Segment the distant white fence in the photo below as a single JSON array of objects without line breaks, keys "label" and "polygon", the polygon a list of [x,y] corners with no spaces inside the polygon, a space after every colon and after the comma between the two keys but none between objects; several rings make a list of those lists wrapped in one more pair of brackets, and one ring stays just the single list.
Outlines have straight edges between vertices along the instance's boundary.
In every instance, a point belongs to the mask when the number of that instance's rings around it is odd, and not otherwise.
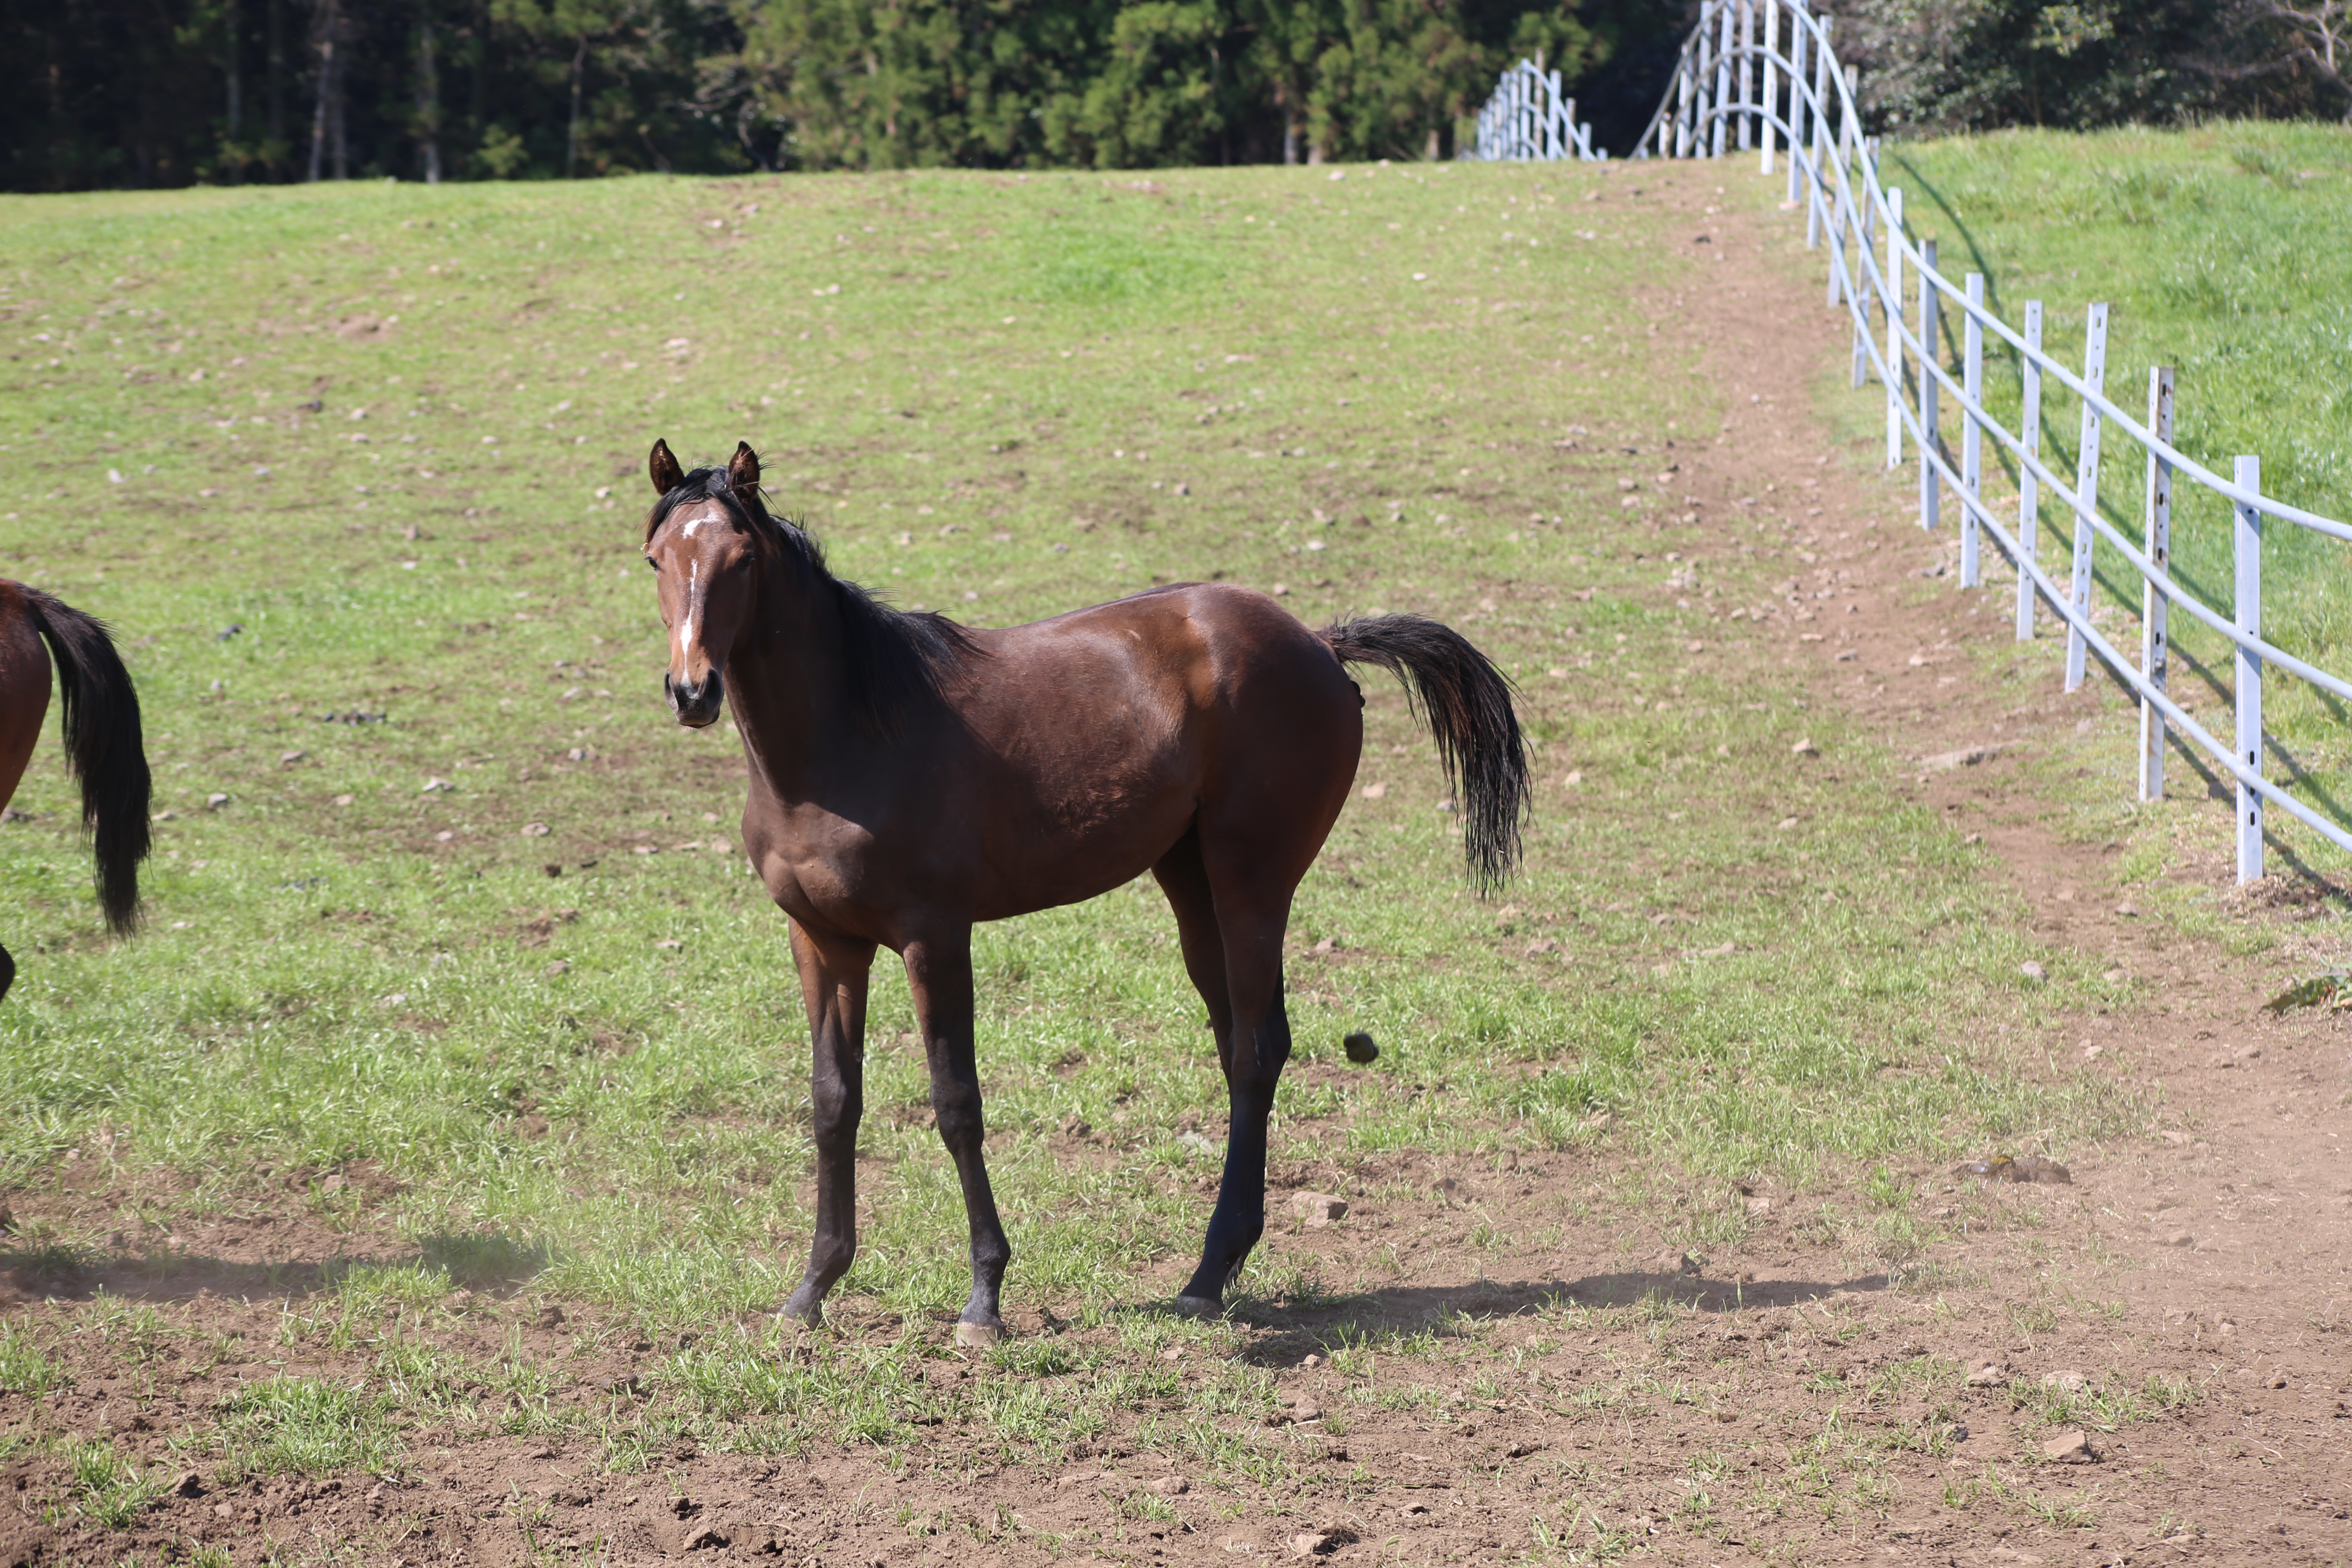
[{"label": "distant white fence", "polygon": [[[2263,875],[2264,804],[2273,804],[2338,847],[2352,851],[2352,833],[2264,778],[2262,717],[2263,673],[2273,667],[2351,702],[2352,683],[2278,648],[2262,637],[2261,542],[2265,518],[2352,542],[2352,527],[2263,495],[2257,458],[2238,456],[2227,479],[2173,447],[2175,372],[2151,368],[2144,421],[2105,395],[2106,303],[2089,305],[2080,373],[2043,351],[2042,302],[2027,302],[2021,328],[1986,310],[1980,273],[1955,282],[1938,269],[1936,240],[1906,230],[1902,191],[1881,185],[1876,142],[1864,136],[1855,100],[1857,73],[1833,55],[1832,21],[1801,0],[1707,0],[1636,157],[1722,157],[1729,148],[1759,151],[1761,174],[1773,174],[1778,142],[1788,146],[1787,199],[1806,203],[1808,247],[1830,246],[1827,304],[1847,310],[1853,330],[1853,384],[1860,389],[1873,373],[1885,390],[1888,468],[1902,464],[1906,438],[1920,459],[1919,523],[1936,529],[1947,490],[1958,505],[1960,586],[1979,586],[1981,534],[2016,568],[2015,637],[2032,638],[2038,599],[2067,627],[2065,689],[2079,689],[2093,653],[2140,697],[2139,797],[2161,798],[2168,729],[2179,731],[2236,780],[2237,867],[2241,883]],[[2174,485],[2182,478],[2228,500],[2235,521],[2232,604],[2208,606],[2169,575]],[[2168,696],[2168,620],[2176,608],[2235,646],[2233,742],[2215,737]],[[2137,658],[2115,647],[2092,623],[2094,552],[2102,540],[2144,580]],[[2110,428],[2139,447],[2145,460],[2142,538],[2129,540],[2098,512],[2101,444]],[[2039,451],[2043,395],[2053,386],[2080,405],[2079,456],[2072,479],[2051,470]],[[2013,350],[2022,374],[2020,428],[2010,430],[1983,404],[1987,334]],[[2021,491],[2012,530],[1980,500],[1984,444],[1989,437],[2015,460]],[[2043,498],[2072,522],[2072,562],[2062,584],[2041,564],[2037,531]],[[1942,363],[1940,315],[1948,307],[1959,312],[1962,342],[1958,379]],[[1957,460],[1942,436],[1941,403],[1953,398],[1960,422]]]},{"label": "distant white fence", "polygon": [[1478,115],[1475,150],[1468,155],[1482,161],[1595,160],[1606,153],[1596,154],[1591,143],[1590,124],[1575,121],[1575,99],[1562,94],[1560,75],[1523,58],[1501,75],[1495,91]]}]

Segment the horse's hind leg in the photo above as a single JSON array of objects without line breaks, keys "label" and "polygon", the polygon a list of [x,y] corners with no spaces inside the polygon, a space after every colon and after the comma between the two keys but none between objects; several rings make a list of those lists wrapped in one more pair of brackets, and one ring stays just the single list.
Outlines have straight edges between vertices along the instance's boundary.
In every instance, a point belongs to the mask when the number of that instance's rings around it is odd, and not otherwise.
[{"label": "horse's hind leg", "polygon": [[817,1194],[811,1257],[806,1274],[782,1310],[784,1315],[813,1324],[821,1320],[823,1299],[852,1264],[856,1246],[855,1170],[856,1143],[863,1106],[863,1063],[866,1000],[874,943],[837,939],[817,940],[795,921],[791,928],[791,942],[811,1026],[813,1132],[817,1165]]},{"label": "horse's hind leg", "polygon": [[1221,1060],[1230,1069],[1230,1035],[1233,1016],[1222,935],[1195,826],[1152,867],[1153,874],[1169,900],[1178,923],[1181,949],[1189,977],[1204,1002]]},{"label": "horse's hind leg", "polygon": [[992,1342],[1003,1332],[999,1293],[1013,1252],[998,1215],[984,1162],[982,1105],[976,1068],[973,984],[967,925],[908,942],[903,953],[930,1073],[930,1097],[939,1132],[956,1168],[967,1212],[972,1290],[957,1325],[957,1342],[974,1346]]},{"label": "horse's hind leg", "polygon": [[1220,1055],[1228,1085],[1229,1118],[1225,1163],[1200,1265],[1178,1299],[1180,1306],[1199,1313],[1221,1310],[1224,1292],[1264,1232],[1268,1120],[1280,1073],[1291,1052],[1291,1036],[1284,1004],[1281,946],[1287,916],[1289,889],[1219,888],[1215,906],[1228,1006],[1226,1026],[1220,1033]]},{"label": "horse's hind leg", "polygon": [[0,1000],[4,1000],[13,984],[16,973],[16,966],[11,956],[4,947],[0,947]]}]

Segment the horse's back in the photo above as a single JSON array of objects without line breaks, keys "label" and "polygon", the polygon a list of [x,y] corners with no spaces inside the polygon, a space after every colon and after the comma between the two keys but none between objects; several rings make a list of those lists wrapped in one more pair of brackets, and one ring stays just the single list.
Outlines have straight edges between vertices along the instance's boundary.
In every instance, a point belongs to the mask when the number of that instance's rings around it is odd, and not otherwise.
[{"label": "horse's back", "polygon": [[1334,740],[1359,728],[1356,689],[1324,640],[1267,596],[1245,588],[1214,583],[1173,584],[1021,626],[980,635],[992,664],[1010,687],[1057,684],[1064,700],[1105,720],[1126,715],[1173,740],[1176,730],[1251,747],[1279,742],[1286,734],[1307,745]]},{"label": "horse's back", "polygon": [[1204,839],[1302,875],[1345,798],[1360,749],[1360,707],[1354,689],[1324,641],[1265,595],[1223,584],[1178,584],[1021,626],[973,633],[980,654],[958,701],[960,726],[979,747],[961,802],[986,846],[982,919],[1087,897],[1139,873],[1197,824]]},{"label": "horse's back", "polygon": [[[1081,689],[1096,715],[1092,744],[1111,752],[1139,741],[1150,743],[1168,782],[1181,788],[1207,844],[1222,840],[1240,854],[1265,856],[1301,875],[1339,811],[1354,777],[1361,746],[1361,697],[1325,640],[1265,595],[1227,584],[1185,584],[1161,588],[1037,624],[1034,629],[1119,651],[1118,677]],[[1113,738],[1118,729],[1129,731],[1132,742]]]},{"label": "horse's back", "polygon": [[49,657],[25,587],[13,581],[0,578],[0,805],[11,799],[37,745],[48,705],[52,673]]}]

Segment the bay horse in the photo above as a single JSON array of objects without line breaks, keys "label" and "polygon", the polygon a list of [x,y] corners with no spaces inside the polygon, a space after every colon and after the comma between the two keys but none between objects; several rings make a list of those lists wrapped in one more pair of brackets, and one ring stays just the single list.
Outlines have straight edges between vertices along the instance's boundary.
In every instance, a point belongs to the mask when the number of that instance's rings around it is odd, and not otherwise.
[{"label": "bay horse", "polygon": [[816,1205],[809,1266],[782,1311],[812,1325],[856,1253],[855,1146],[861,1115],[867,977],[878,946],[904,963],[930,1076],[930,1101],[967,1209],[972,1290],[955,1330],[959,1343],[989,1344],[1003,1332],[999,1291],[1011,1255],[984,1165],[970,940],[972,924],[1087,900],[1150,870],[1174,910],[1187,973],[1206,1005],[1230,1098],[1226,1162],[1199,1264],[1175,1304],[1191,1314],[1213,1314],[1264,1228],[1267,1114],[1292,1042],[1283,1000],[1282,947],[1291,900],[1350,792],[1361,746],[1361,695],[1343,667],[1370,663],[1398,675],[1426,716],[1457,800],[1471,874],[1487,890],[1517,859],[1528,795],[1524,747],[1507,679],[1458,632],[1418,616],[1385,615],[1310,630],[1270,598],[1232,584],[1173,584],[1026,626],[988,630],[889,607],[827,569],[816,540],[764,504],[756,454],[741,443],[727,466],[686,471],[657,440],[644,545],[669,637],[666,694],[677,723],[698,730],[730,708],[750,764],[743,844],[767,890],[785,913],[810,1030]]},{"label": "bay horse", "polygon": [[[151,774],[143,752],[140,710],[135,689],[105,624],[36,588],[0,578],[0,807],[7,805],[23,776],[46,721],[54,662],[68,765],[80,782],[83,824],[92,831],[97,893],[102,915],[112,931],[125,934],[137,920],[137,868],[149,852]],[[0,999],[5,997],[16,973],[13,958],[0,947]]]}]

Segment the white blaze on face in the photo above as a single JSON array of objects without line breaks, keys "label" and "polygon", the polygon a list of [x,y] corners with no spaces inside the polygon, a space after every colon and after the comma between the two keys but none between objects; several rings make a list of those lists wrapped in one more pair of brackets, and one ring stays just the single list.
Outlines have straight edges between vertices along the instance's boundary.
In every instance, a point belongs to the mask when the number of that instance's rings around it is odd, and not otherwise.
[{"label": "white blaze on face", "polygon": [[698,561],[690,561],[689,565],[689,581],[685,598],[685,607],[680,626],[678,658],[682,668],[690,651],[695,633],[695,619],[699,607],[698,575]]}]

